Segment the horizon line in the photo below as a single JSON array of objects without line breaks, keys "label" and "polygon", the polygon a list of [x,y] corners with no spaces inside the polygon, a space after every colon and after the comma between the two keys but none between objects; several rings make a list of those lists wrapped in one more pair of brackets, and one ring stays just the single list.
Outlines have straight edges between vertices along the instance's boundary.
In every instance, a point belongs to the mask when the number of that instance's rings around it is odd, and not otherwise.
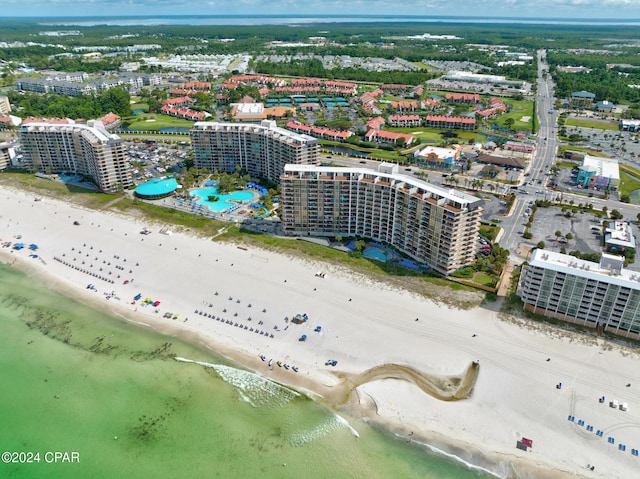
[{"label": "horizon line", "polygon": [[523,16],[481,15],[416,15],[394,14],[389,15],[375,14],[338,14],[316,13],[302,13],[248,14],[208,14],[204,15],[196,13],[190,14],[168,14],[146,15],[135,14],[125,15],[76,15],[72,14],[62,15],[29,16],[25,15],[0,15],[0,19],[18,18],[23,19],[66,19],[70,18],[77,19],[81,18],[96,19],[157,18],[272,18],[299,17],[307,18],[322,17],[345,18],[398,18],[413,19],[427,18],[450,19],[516,19],[557,21],[566,20],[592,21],[597,22],[614,20],[626,22],[638,21],[638,19],[615,17],[557,17]]}]

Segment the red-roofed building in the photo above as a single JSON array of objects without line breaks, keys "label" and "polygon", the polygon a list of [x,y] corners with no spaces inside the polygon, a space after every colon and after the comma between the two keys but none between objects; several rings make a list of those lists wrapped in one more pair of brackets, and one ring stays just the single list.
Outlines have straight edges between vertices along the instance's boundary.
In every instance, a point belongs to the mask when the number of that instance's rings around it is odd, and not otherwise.
[{"label": "red-roofed building", "polygon": [[535,147],[536,146],[527,144],[511,142],[505,142],[503,149],[508,150],[526,153],[531,153],[535,151]]},{"label": "red-roofed building", "polygon": [[381,89],[377,89],[371,92],[366,92],[358,98],[364,111],[370,113],[379,113],[377,97],[384,94],[384,93]]},{"label": "red-roofed building", "polygon": [[161,110],[162,114],[185,119],[193,121],[201,121],[207,118],[207,113],[203,111],[198,111],[192,110],[188,108],[179,108],[169,105],[164,105]]},{"label": "red-roofed building", "polygon": [[56,125],[71,124],[75,124],[75,121],[68,118],[50,118],[32,117],[28,117],[22,121],[22,126],[31,123],[47,123]]},{"label": "red-roofed building", "polygon": [[440,107],[442,103],[440,99],[436,98],[427,98],[421,102],[421,107],[424,109],[428,109],[433,110],[438,107]]},{"label": "red-roofed building", "polygon": [[407,88],[407,86],[403,84],[383,84],[380,88],[386,93],[405,93]]},{"label": "red-roofed building", "polygon": [[210,91],[203,91],[188,89],[176,88],[174,88],[169,90],[168,94],[171,96],[194,96],[198,93],[202,93],[206,95],[210,95]]},{"label": "red-roofed building", "polygon": [[279,78],[261,75],[237,75],[228,79],[225,83],[246,84],[258,84],[278,86],[284,86],[287,82],[284,80]]},{"label": "red-roofed building", "polygon": [[406,112],[410,111],[412,112],[418,110],[419,105],[417,100],[405,100],[401,101],[391,101],[390,106],[395,109],[399,112]]},{"label": "red-roofed building", "polygon": [[379,130],[385,122],[385,118],[379,116],[377,117],[371,118],[365,125],[369,130],[373,129],[375,130]]},{"label": "red-roofed building", "polygon": [[317,78],[295,78],[291,79],[291,85],[294,86],[320,86],[322,82],[322,80]]},{"label": "red-roofed building", "polygon": [[306,125],[294,120],[290,120],[286,125],[286,128],[295,132],[309,135],[314,137],[326,139],[334,141],[344,141],[354,134],[350,131],[339,131],[324,127],[312,126]]},{"label": "red-roofed building", "polygon": [[203,92],[209,91],[211,88],[211,82],[194,81],[190,81],[192,82],[179,83],[178,88],[191,90]]},{"label": "red-roofed building", "polygon": [[395,133],[382,130],[375,130],[371,129],[366,133],[365,137],[367,141],[378,143],[390,144],[394,145],[398,144],[398,140],[404,139],[404,145],[407,146],[413,143],[415,139],[412,135],[400,133]]},{"label": "red-roofed building", "polygon": [[120,122],[121,121],[121,117],[111,112],[108,113],[102,117],[98,118],[98,122],[99,121],[106,127],[104,128],[109,128],[117,126]]},{"label": "red-roofed building", "polygon": [[476,121],[475,117],[454,117],[446,116],[428,115],[425,119],[425,126],[433,128],[446,128],[451,129],[474,130],[476,127]]},{"label": "red-roofed building", "polygon": [[162,101],[162,104],[167,106],[176,107],[186,106],[192,103],[193,101],[190,97],[186,96],[185,97],[181,97],[168,99]]},{"label": "red-roofed building", "polygon": [[446,93],[445,98],[447,102],[461,103],[470,104],[475,104],[480,102],[480,94],[462,93]]},{"label": "red-roofed building", "polygon": [[8,115],[0,115],[0,127],[3,128],[7,128],[12,126],[13,124],[11,117]]},{"label": "red-roofed building", "polygon": [[421,118],[417,115],[390,115],[389,120],[390,126],[395,127],[416,127],[421,126],[422,122]]}]

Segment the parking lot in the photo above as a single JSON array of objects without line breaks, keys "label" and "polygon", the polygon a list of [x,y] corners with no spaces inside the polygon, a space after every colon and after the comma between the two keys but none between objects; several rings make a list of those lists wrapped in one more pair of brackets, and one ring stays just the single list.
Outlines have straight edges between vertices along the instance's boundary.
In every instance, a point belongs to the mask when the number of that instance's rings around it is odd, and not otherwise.
[{"label": "parking lot", "polygon": [[[602,253],[602,219],[598,218],[592,214],[587,212],[574,214],[569,217],[561,212],[561,208],[555,207],[548,208],[537,208],[532,225],[529,231],[534,235],[530,240],[522,240],[521,245],[528,244],[531,248],[543,240],[545,244],[545,249],[560,252],[561,248],[565,248],[566,252],[577,250],[583,253]],[[640,261],[635,262],[627,267],[640,272]],[[638,226],[631,222],[633,233],[638,237]],[[527,216],[522,221],[521,231],[524,231],[524,225],[529,221]],[[571,240],[566,240],[565,235],[570,232],[572,236]],[[562,234],[558,237],[554,234],[558,231]]]}]

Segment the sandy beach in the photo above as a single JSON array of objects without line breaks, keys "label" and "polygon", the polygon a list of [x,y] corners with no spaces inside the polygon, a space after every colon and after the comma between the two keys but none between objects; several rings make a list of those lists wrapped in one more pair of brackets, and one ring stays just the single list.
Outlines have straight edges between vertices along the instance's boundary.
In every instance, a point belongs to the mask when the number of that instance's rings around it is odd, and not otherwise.
[{"label": "sandy beach", "polygon": [[[161,234],[161,227],[111,213],[89,210],[51,199],[36,201],[33,194],[0,186],[0,239],[25,243],[25,249],[0,248],[0,258],[67,295],[169,334],[195,341],[260,374],[308,393],[320,402],[344,413],[350,421],[375,421],[410,440],[428,443],[493,472],[500,477],[585,477],[634,478],[640,459],[630,452],[640,448],[640,423],[638,355],[616,344],[591,337],[570,334],[517,319],[501,320],[491,307],[462,311],[441,306],[414,294],[384,285],[337,267],[244,246],[218,243],[186,233]],[[516,449],[516,442],[524,437],[532,440],[534,446],[527,451]],[[626,412],[608,405],[613,399],[629,404]],[[307,314],[308,320],[299,325],[290,321],[298,314]],[[157,308],[142,301],[147,298],[160,302]],[[153,232],[147,236],[140,233],[144,226]],[[39,245],[35,253],[27,248],[31,243]],[[325,363],[330,359],[338,361],[334,367]]]}]

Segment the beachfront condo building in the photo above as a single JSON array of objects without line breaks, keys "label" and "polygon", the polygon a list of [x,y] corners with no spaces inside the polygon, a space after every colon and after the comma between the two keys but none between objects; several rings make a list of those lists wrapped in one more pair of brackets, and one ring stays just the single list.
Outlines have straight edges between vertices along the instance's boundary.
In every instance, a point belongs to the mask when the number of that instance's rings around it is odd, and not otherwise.
[{"label": "beachfront condo building", "polygon": [[287,165],[281,178],[281,220],[284,233],[291,236],[342,237],[361,237],[391,245],[414,260],[444,274],[448,274],[474,261],[476,256],[483,200],[457,190],[444,188],[398,173],[397,165],[381,164],[378,169],[329,167],[301,165]]},{"label": "beachfront condo building", "polygon": [[602,329],[625,337],[640,338],[640,274],[623,269],[624,258],[603,253],[599,263],[580,260],[572,256],[542,249],[535,249],[532,254],[529,263],[523,267],[518,288],[518,294],[524,303],[524,308],[531,312],[585,326]]},{"label": "beachfront condo building", "polygon": [[22,144],[24,154],[38,172],[49,174],[69,173],[75,175],[82,175],[92,180],[101,191],[108,193],[117,192],[132,185],[132,178],[128,158],[121,138],[108,132],[100,121],[90,121],[86,124],[55,124],[44,122],[33,122],[22,126],[19,131],[19,137]]},{"label": "beachfront condo building", "polygon": [[318,163],[319,144],[316,138],[277,127],[275,121],[265,120],[256,124],[238,123],[196,122],[191,130],[191,137],[195,158],[195,166],[212,171],[217,170],[221,172],[233,173],[239,167],[255,178],[262,177],[278,183],[286,164],[305,164],[314,165]]}]

